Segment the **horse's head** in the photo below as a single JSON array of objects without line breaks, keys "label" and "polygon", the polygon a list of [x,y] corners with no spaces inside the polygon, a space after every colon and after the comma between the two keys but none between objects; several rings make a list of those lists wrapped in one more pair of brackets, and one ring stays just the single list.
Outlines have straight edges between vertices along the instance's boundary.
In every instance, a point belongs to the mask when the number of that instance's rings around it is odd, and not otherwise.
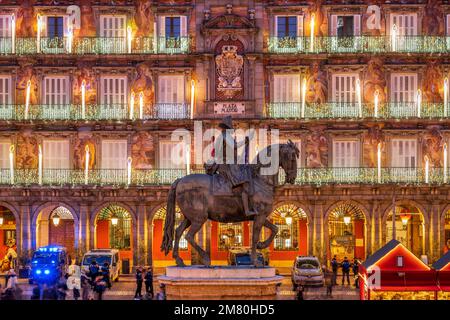
[{"label": "horse's head", "polygon": [[299,150],[295,144],[290,140],[285,144],[280,144],[280,148],[279,152],[280,156],[280,164],[286,174],[286,182],[294,185],[297,175],[297,159],[299,158],[300,154]]}]

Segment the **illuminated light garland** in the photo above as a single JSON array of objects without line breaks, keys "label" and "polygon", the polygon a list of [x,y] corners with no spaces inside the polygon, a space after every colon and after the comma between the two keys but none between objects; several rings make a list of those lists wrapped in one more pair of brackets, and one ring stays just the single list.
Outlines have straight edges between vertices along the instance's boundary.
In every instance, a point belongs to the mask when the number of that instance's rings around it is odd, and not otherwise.
[{"label": "illuminated light garland", "polygon": [[89,170],[90,154],[90,150],[89,145],[86,145],[85,148],[85,161],[84,178],[84,184],[87,185],[89,181]]},{"label": "illuminated light garland", "polygon": [[132,53],[132,38],[133,40],[132,34],[132,30],[131,26],[128,26],[127,29],[127,53],[130,54]]},{"label": "illuminated light garland", "polygon": [[448,169],[448,152],[447,143],[444,143],[443,145],[443,149],[444,167],[443,166],[444,173],[443,171],[444,179],[444,183],[447,183]]},{"label": "illuminated light garland", "polygon": [[419,118],[421,117],[421,113],[422,97],[421,90],[419,89],[418,88],[416,97],[417,107],[417,117]]},{"label": "illuminated light garland", "polygon": [[27,81],[26,94],[26,98],[25,111],[24,116],[25,120],[28,120],[28,116],[30,103],[31,85],[31,80],[29,80]]},{"label": "illuminated light garland", "polygon": [[315,15],[314,12],[311,16],[310,25],[310,51],[312,52],[314,51],[314,47],[315,25]]},{"label": "illuminated light garland", "polygon": [[190,109],[190,119],[193,119],[194,117],[194,113],[195,95],[195,80],[192,79],[191,82],[191,95],[190,100],[191,98]]},{"label": "illuminated light garland", "polygon": [[15,14],[13,13],[11,17],[11,47],[11,53],[14,54],[15,54],[16,48],[16,23]]},{"label": "illuminated light garland", "polygon": [[9,158],[10,176],[10,184],[13,185],[14,185],[14,152],[15,148],[14,145],[11,144],[10,146],[9,153]]},{"label": "illuminated light garland", "polygon": [[141,91],[139,94],[139,118],[142,120],[144,117],[144,93]]},{"label": "illuminated light garland", "polygon": [[127,162],[127,185],[130,185],[131,184],[132,176],[132,158],[130,157],[128,157]]},{"label": "illuminated light garland", "polygon": [[135,97],[135,93],[133,92],[131,92],[130,102],[129,113],[129,119],[132,120],[133,120],[134,116],[134,111]]},{"label": "illuminated light garland", "polygon": [[301,117],[304,118],[305,118],[305,113],[306,101],[306,97],[307,83],[306,76],[303,80],[302,84],[301,97],[302,97],[301,104],[302,102],[301,109]]},{"label": "illuminated light garland", "polygon": [[43,170],[43,160],[42,162],[43,158],[42,151],[42,147],[39,143],[38,150],[38,184],[41,185],[42,185],[43,179],[42,180]]},{"label": "illuminated light garland", "polygon": [[83,80],[81,86],[81,91],[82,113],[82,119],[85,120],[86,118],[86,82],[87,81]]}]

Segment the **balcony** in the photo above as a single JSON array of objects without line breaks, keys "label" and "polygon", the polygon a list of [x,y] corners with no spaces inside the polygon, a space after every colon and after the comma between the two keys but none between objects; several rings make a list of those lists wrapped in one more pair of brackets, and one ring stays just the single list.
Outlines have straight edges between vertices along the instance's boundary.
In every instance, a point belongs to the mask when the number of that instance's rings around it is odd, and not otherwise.
[{"label": "balcony", "polygon": [[350,119],[363,118],[398,119],[415,119],[419,118],[430,119],[442,119],[449,118],[449,109],[445,107],[443,103],[430,103],[422,102],[419,109],[417,102],[409,102],[401,103],[393,102],[381,104],[375,108],[374,103],[363,103],[360,108],[357,103],[344,103],[334,102],[319,104],[305,104],[303,112],[301,102],[273,102],[267,104],[267,115],[269,118],[282,119],[325,119],[346,118]]},{"label": "balcony", "polygon": [[450,52],[450,37],[440,36],[398,36],[394,37],[388,36],[365,36],[343,37],[328,37],[314,37],[312,44],[310,37],[284,38],[270,37],[268,41],[268,52],[287,54],[296,54],[300,53],[307,54],[316,54],[323,53],[328,54],[335,53],[339,54],[356,53],[410,53],[446,53]]},{"label": "balcony", "polygon": [[175,104],[165,103],[163,104],[156,104],[152,106],[144,106],[141,118],[141,111],[136,105],[130,115],[129,105],[123,104],[93,105],[86,105],[84,113],[81,105],[70,104],[66,105],[31,105],[27,107],[24,105],[0,105],[0,120],[11,121],[44,120],[50,120],[54,121],[65,120],[77,121],[88,120],[94,121],[101,120],[135,120],[139,119],[143,120],[160,119],[188,119],[190,116],[190,104]]},{"label": "balcony", "polygon": [[[129,175],[128,169],[99,169],[89,170],[87,174],[84,170],[62,169],[44,169],[40,177],[38,169],[16,169],[12,172],[8,169],[0,169],[0,185],[25,186],[143,186],[151,186],[170,185],[177,179],[187,175],[186,169],[132,169]],[[382,184],[423,185],[448,185],[448,177],[443,168],[429,168],[428,177],[425,168],[382,168],[380,172],[375,168],[299,168],[295,184],[300,186],[311,185],[315,186],[339,184],[366,184],[375,185]],[[203,168],[193,167],[189,173],[204,173]],[[280,171],[280,183],[284,182],[284,174]]]},{"label": "balcony", "polygon": [[20,55],[49,54],[64,54],[85,55],[89,54],[98,55],[112,55],[135,54],[184,54],[189,52],[190,38],[188,37],[171,38],[159,37],[156,40],[152,37],[143,37],[133,38],[131,42],[131,48],[128,47],[128,42],[126,37],[117,38],[105,37],[88,37],[74,38],[71,46],[68,37],[63,37],[59,38],[40,38],[38,47],[37,38],[16,38],[14,51],[13,52],[12,38],[0,38],[0,54],[5,55],[9,55],[13,54]]}]

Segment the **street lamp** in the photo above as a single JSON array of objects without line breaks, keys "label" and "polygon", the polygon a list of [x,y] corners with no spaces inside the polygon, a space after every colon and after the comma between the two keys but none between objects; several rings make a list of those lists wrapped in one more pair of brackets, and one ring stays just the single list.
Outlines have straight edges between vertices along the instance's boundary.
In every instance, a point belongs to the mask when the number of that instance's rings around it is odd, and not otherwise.
[{"label": "street lamp", "polygon": [[56,212],[55,211],[52,217],[52,221],[54,226],[57,227],[59,224],[61,219],[58,213]]},{"label": "street lamp", "polygon": [[291,225],[293,220],[292,216],[289,214],[285,217],[285,220],[287,225]]},{"label": "street lamp", "polygon": [[4,224],[4,217],[2,216],[0,216],[0,226]]},{"label": "street lamp", "polygon": [[346,214],[343,218],[344,222],[345,225],[349,225],[351,222],[351,216],[347,215]]},{"label": "street lamp", "polygon": [[116,214],[113,214],[110,220],[111,220],[112,225],[115,226],[118,224],[118,216],[117,218]]},{"label": "street lamp", "polygon": [[400,215],[400,218],[404,227],[405,226],[407,225],[410,218],[410,215],[408,214],[404,214]]}]

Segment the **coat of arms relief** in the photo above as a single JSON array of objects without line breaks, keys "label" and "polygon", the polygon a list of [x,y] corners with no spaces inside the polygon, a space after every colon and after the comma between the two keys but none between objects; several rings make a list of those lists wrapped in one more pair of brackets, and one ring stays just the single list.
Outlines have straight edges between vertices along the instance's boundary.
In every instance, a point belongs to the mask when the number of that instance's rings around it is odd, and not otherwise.
[{"label": "coat of arms relief", "polygon": [[227,99],[232,99],[236,95],[242,91],[242,79],[241,77],[243,69],[243,63],[244,61],[243,56],[238,54],[238,47],[233,45],[224,45],[222,48],[222,53],[215,58],[217,74],[218,74],[218,78],[217,91],[222,92]]}]

